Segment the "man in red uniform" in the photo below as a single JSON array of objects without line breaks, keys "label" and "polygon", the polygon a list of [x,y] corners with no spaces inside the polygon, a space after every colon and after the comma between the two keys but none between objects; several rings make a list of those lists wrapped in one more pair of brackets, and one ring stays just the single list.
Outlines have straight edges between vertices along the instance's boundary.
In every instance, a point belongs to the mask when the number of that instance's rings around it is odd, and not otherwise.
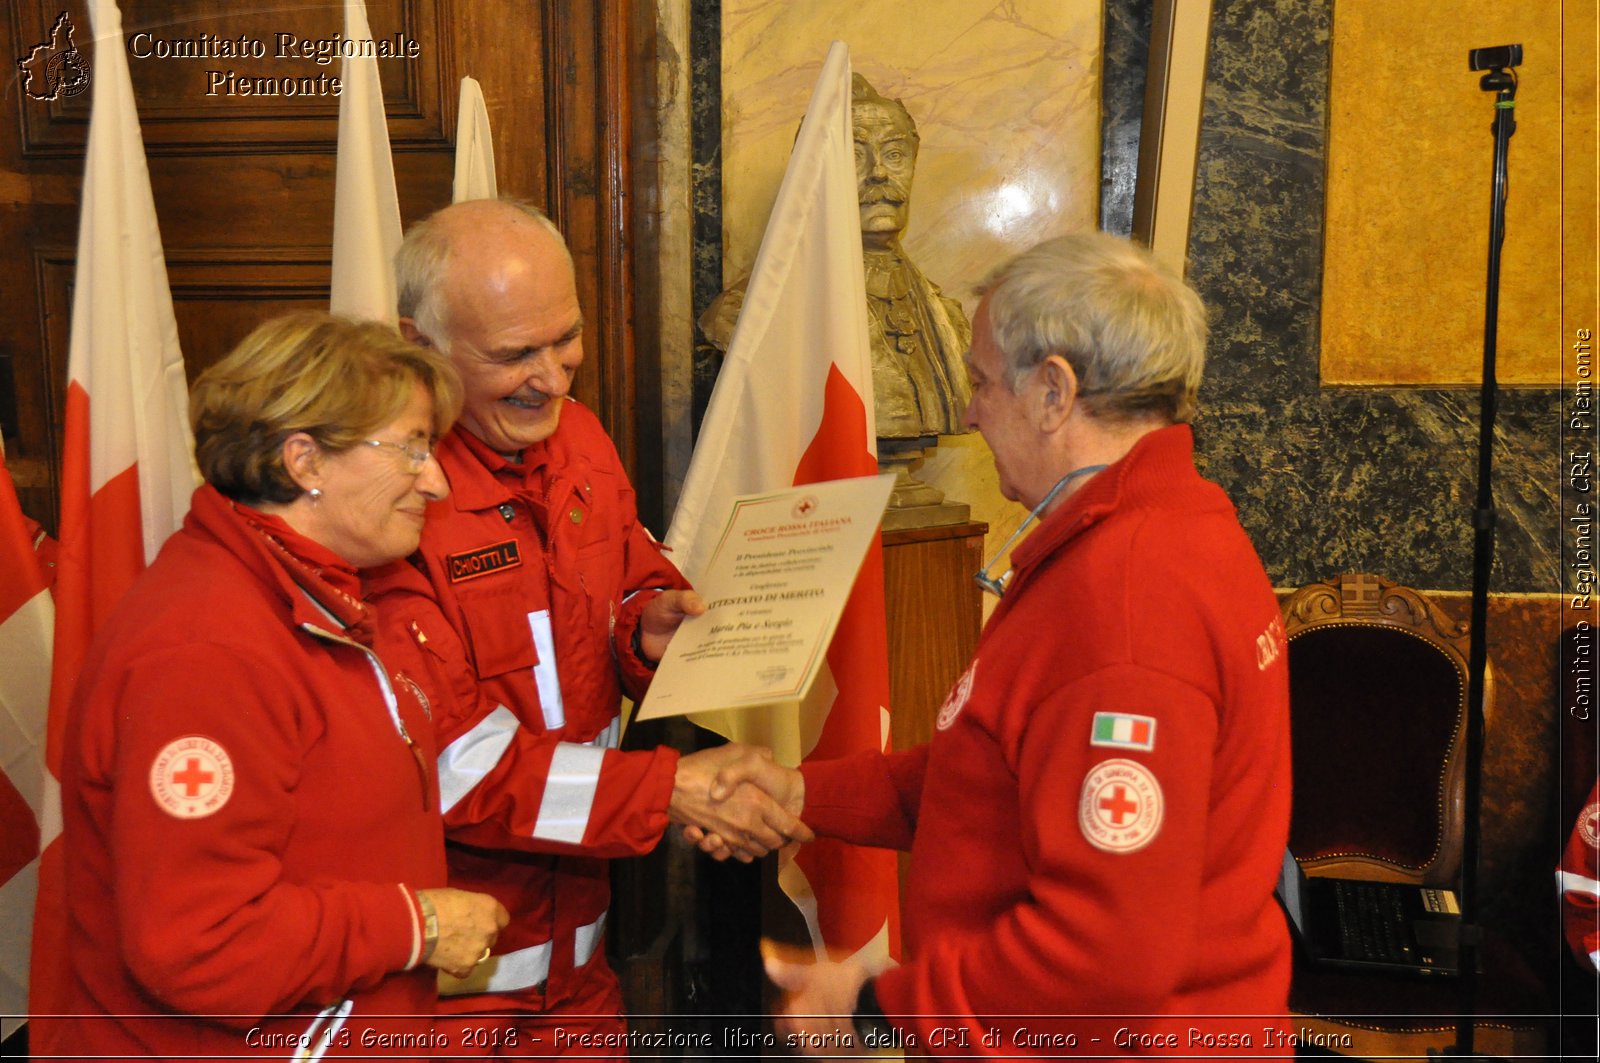
[{"label": "man in red uniform", "polygon": [[1600,780],[1597,781],[1584,807],[1578,815],[1561,858],[1556,881],[1561,894],[1565,936],[1571,953],[1587,970],[1600,972]]},{"label": "man in red uniform", "polygon": [[932,742],[905,754],[868,754],[804,767],[804,819],[817,833],[912,851],[903,916],[905,963],[874,976],[854,962],[802,965],[769,959],[769,974],[789,993],[778,1028],[818,1055],[891,1044],[939,1058],[1151,1051],[1188,1055],[1284,1052],[1267,1028],[1287,1010],[1290,940],[1273,894],[1287,838],[1290,801],[1288,694],[1279,611],[1269,581],[1225,494],[1195,472],[1190,426],[1203,363],[1205,314],[1196,294],[1139,248],[1104,234],[1084,234],[1047,241],[1006,265],[987,282],[974,321],[967,423],[986,437],[1004,495],[1032,509],[1040,525],[1013,553],[1009,578],[980,580],[1002,595],[969,666],[938,714]]},{"label": "man in red uniform", "polygon": [[679,622],[705,608],[638,520],[633,490],[611,441],[594,415],[568,396],[583,357],[583,324],[570,255],[556,227],[533,207],[502,201],[474,201],[448,207],[411,229],[397,258],[400,328],[410,339],[446,352],[462,375],[464,413],[435,452],[453,487],[448,499],[430,507],[419,554],[370,586],[386,630],[399,630],[432,663],[441,796],[452,884],[493,894],[513,913],[494,950],[466,979],[441,978],[441,1032],[450,1035],[453,1052],[548,1055],[610,1048],[626,1059],[621,995],[602,948],[610,881],[607,859],[650,851],[672,821],[714,828],[744,860],[809,834],[794,816],[751,785],[717,804],[707,796],[717,769],[742,757],[776,768],[748,747],[729,746],[681,757],[671,748],[618,752],[620,697],[640,697]]}]

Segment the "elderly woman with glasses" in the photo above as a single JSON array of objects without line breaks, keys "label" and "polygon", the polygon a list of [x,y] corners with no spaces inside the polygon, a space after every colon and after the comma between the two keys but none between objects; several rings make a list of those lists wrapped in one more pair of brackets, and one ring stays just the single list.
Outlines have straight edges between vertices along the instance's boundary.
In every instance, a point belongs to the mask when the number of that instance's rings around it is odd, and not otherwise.
[{"label": "elderly woman with glasses", "polygon": [[460,383],[447,361],[384,327],[304,312],[264,323],[196,382],[190,399],[198,462],[207,482],[195,492],[187,519],[103,626],[88,657],[68,716],[63,780],[71,1018],[44,1019],[35,1037],[75,1055],[135,1056],[429,1054],[436,969],[464,976],[488,951],[508,914],[492,897],[447,888],[429,706],[417,683],[372,651],[373,620],[360,597],[358,570],[402,558],[417,548],[425,506],[449,490],[430,448],[460,410]]}]

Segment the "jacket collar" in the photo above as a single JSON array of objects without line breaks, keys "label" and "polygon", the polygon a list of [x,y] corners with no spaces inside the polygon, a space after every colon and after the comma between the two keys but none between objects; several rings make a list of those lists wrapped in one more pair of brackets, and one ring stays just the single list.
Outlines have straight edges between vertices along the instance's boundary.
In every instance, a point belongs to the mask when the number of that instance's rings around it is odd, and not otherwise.
[{"label": "jacket collar", "polygon": [[1193,463],[1193,434],[1189,424],[1174,424],[1145,434],[1123,458],[1097,474],[1042,521],[1036,531],[1013,550],[1014,580],[1071,539],[1121,509],[1177,502],[1205,482],[1197,476]]},{"label": "jacket collar", "polygon": [[515,463],[498,453],[458,423],[437,445],[436,454],[450,481],[451,494],[446,504],[453,505],[457,511],[470,512],[494,508],[512,501],[517,486],[527,486],[541,476],[550,459],[551,440],[542,441],[524,450],[523,462]]},{"label": "jacket collar", "polygon": [[[355,570],[318,545],[303,538],[278,519],[230,500],[208,483],[195,490],[184,524],[186,531],[212,539],[229,552],[283,604],[295,626],[329,629],[364,642],[371,626],[369,611],[362,602],[341,588],[357,586]],[[313,564],[300,555],[309,555]]]}]

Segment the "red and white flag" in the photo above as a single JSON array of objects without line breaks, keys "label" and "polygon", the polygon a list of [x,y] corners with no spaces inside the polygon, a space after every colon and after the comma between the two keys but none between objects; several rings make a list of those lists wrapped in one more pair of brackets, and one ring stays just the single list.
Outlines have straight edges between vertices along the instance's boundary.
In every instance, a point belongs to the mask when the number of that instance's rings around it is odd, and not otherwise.
[{"label": "red and white flag", "polygon": [[[737,495],[847,477],[877,475],[871,360],[850,107],[851,73],[847,46],[836,41],[828,53],[790,158],[758,255],[736,326],[710,402],[667,540],[681,569],[692,580],[709,558],[721,519]],[[827,666],[797,714],[727,712],[695,716],[696,721],[736,740],[769,745],[783,764],[889,748],[889,684],[881,546],[873,542],[827,655]],[[780,871],[780,882],[805,915],[818,947],[857,955],[874,964],[898,952],[897,864],[893,853],[823,839],[802,848]]]},{"label": "red and white flag", "polygon": [[54,612],[47,572],[36,556],[34,540],[25,522],[9,472],[0,461],[0,660],[6,663],[0,671],[0,839],[0,1038],[11,1036],[26,1014],[30,941],[38,879],[41,826],[46,788],[45,741]]},{"label": "red and white flag", "polygon": [[[91,11],[95,35],[93,96],[82,197],[68,366],[59,556],[55,588],[56,616],[47,749],[48,788],[41,824],[42,859],[33,952],[30,1012],[40,1014],[62,1011],[64,926],[58,781],[66,710],[92,635],[182,520],[198,482],[187,412],[187,385],[126,55],[120,13],[114,0],[96,0]],[[35,1030],[34,1051],[68,1050],[72,1047],[41,1044]]]},{"label": "red and white flag", "polygon": [[[397,298],[393,261],[402,239],[400,214],[377,59],[369,54],[343,58],[337,146],[330,311],[347,317],[396,324]],[[363,0],[345,0],[344,39],[362,46],[372,38]]]}]

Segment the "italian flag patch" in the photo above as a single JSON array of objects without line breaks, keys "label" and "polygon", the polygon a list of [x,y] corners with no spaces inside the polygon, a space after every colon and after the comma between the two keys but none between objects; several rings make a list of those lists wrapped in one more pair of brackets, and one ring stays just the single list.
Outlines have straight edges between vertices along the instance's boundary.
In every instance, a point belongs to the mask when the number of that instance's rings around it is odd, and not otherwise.
[{"label": "italian flag patch", "polygon": [[1090,745],[1094,746],[1149,751],[1153,749],[1157,722],[1153,717],[1109,712],[1097,712],[1093,718]]}]

